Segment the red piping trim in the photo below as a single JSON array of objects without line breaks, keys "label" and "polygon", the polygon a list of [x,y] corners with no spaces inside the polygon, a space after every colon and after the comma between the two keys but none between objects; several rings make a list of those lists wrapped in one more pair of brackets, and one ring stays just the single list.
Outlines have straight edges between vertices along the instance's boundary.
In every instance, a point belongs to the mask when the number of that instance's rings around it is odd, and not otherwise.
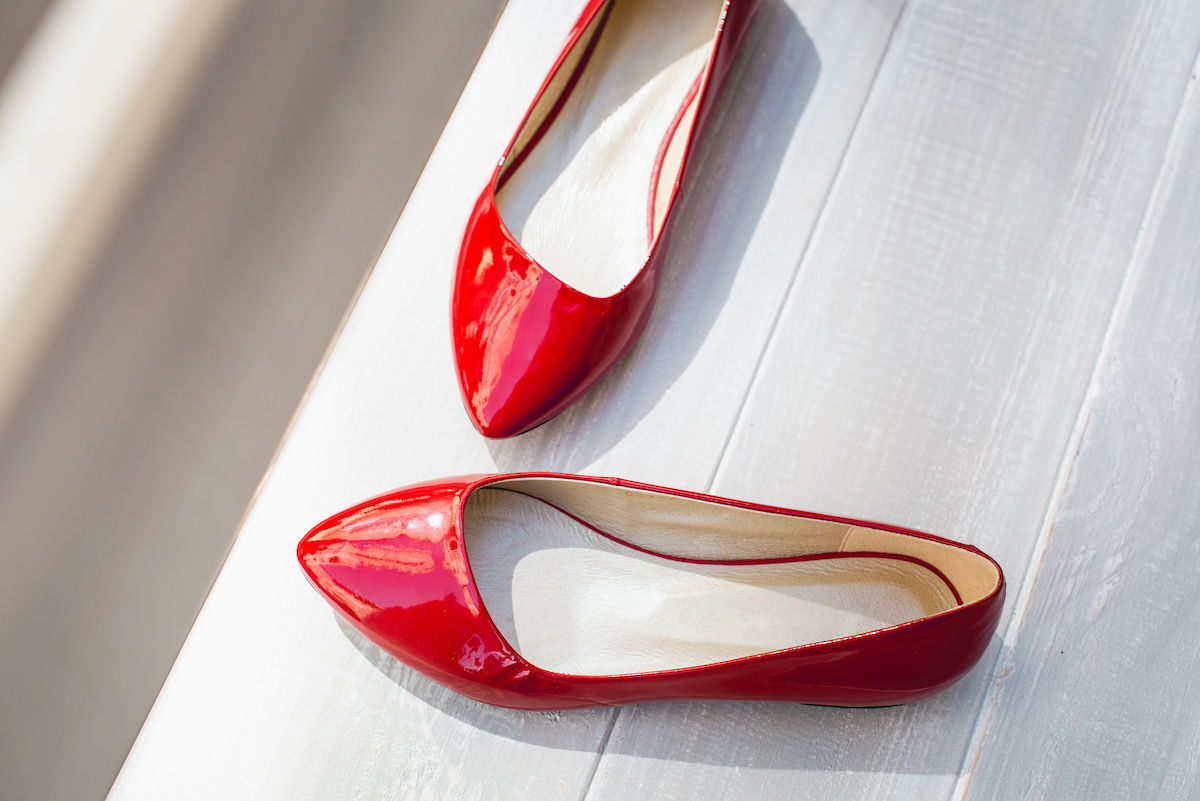
[{"label": "red piping trim", "polygon": [[611,1],[605,7],[596,31],[589,42],[585,51],[563,90],[550,111],[540,124],[528,143],[513,160],[511,166],[506,168],[500,176],[494,191],[499,192],[540,141],[559,114],[575,88],[595,49],[608,20],[613,5]]},{"label": "red piping trim", "polygon": [[696,97],[699,91],[707,68],[702,70],[689,90],[681,106],[675,116],[667,131],[656,158],[651,177],[647,222],[648,244],[652,245],[654,240],[654,221],[657,191],[661,172],[669,147],[673,140],[676,132],[692,102]]},{"label": "red piping trim", "polygon": [[556,505],[539,498],[535,498],[605,538],[636,551],[655,557],[677,562],[693,564],[726,565],[734,566],[741,565],[751,566],[756,565],[777,564],[857,557],[882,558],[904,561],[926,568],[940,579],[952,593],[958,605],[962,607],[963,603],[960,593],[942,571],[921,559],[906,555],[866,551],[844,552],[831,552],[784,557],[738,560],[712,560],[681,557],[660,553],[635,545],[599,529],[593,525]]}]

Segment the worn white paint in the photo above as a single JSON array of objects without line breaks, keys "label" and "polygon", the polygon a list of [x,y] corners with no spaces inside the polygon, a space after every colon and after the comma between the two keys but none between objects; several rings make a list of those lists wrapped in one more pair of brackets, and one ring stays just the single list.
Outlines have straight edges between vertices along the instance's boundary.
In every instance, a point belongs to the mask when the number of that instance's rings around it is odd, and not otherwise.
[{"label": "worn white paint", "polygon": [[[1096,9],[1091,3],[914,3],[766,2],[683,207],[658,307],[642,342],[606,380],[566,414],[515,440],[488,443],[477,436],[459,406],[451,359],[447,303],[458,239],[471,206],[581,5],[513,0],[292,432],[112,793],[112,798],[505,797],[536,798],[949,797],[955,789],[992,678],[1000,637],[977,670],[949,691],[917,704],[871,711],[737,703],[672,703],[547,715],[487,708],[441,689],[388,659],[344,626],[304,583],[292,553],[298,536],[326,515],[375,492],[441,474],[534,468],[610,474],[836,514],[880,519],[975,543],[999,558],[1017,596],[1140,235],[1200,39],[1200,7],[1182,0]],[[1094,690],[1074,700],[1089,707],[1094,759],[1104,755],[1106,726],[1133,728],[1133,712],[1114,719]],[[984,761],[971,788],[981,796],[1041,764]],[[1163,762],[1161,787],[1187,789],[1187,749]],[[1194,742],[1193,715],[1159,716],[1159,731]],[[1159,684],[1186,695],[1191,683],[1165,667]],[[1095,469],[1124,475],[1122,460],[1100,450]],[[1122,535],[1150,550],[1161,527]],[[1194,656],[1194,645],[1175,646],[1180,665]],[[1166,284],[1182,305],[1196,291]],[[1185,489],[1165,483],[1164,508]],[[1176,588],[1174,607],[1195,598]],[[1159,370],[1183,376],[1169,358]],[[1141,423],[1132,411],[1116,428]]]},{"label": "worn white paint", "polygon": [[1200,581],[1200,253],[1200,68],[1198,61],[1139,243],[1080,422],[1077,447],[1067,450],[1062,498],[1049,509],[1044,548],[1026,581],[1027,606],[1013,624],[959,784],[962,798],[1057,797],[1193,798],[1200,790],[1200,685],[1195,668],[1200,652],[1196,602]]}]

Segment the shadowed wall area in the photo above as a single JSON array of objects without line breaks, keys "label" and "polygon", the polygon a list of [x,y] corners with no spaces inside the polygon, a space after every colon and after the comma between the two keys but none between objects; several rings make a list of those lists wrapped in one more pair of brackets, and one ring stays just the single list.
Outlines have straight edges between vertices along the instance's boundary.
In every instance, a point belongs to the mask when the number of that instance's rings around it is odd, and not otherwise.
[{"label": "shadowed wall area", "polygon": [[50,0],[1,0],[0,5],[0,82],[4,79],[19,56],[25,44],[50,4]]},{"label": "shadowed wall area", "polygon": [[[386,240],[487,39],[502,0],[246,0],[240,6],[108,239],[77,301],[0,440],[0,760],[0,796],[8,801],[100,797],[106,792],[175,658],[286,426],[367,269]],[[0,75],[20,48],[0,40]],[[35,5],[0,3],[0,21],[14,8]]]}]

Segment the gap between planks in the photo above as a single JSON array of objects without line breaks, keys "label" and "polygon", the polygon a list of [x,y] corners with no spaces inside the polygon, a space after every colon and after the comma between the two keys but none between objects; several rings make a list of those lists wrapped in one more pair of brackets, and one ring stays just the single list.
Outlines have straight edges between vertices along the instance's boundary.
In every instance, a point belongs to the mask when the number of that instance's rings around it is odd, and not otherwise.
[{"label": "gap between planks", "polygon": [[585,801],[590,794],[593,785],[599,773],[599,769],[603,756],[616,725],[618,717],[625,707],[618,707],[612,711],[608,725],[597,750],[593,764],[592,773],[579,797],[580,801]]},{"label": "gap between planks", "polygon": [[978,714],[951,799],[955,801],[964,801],[970,791],[974,771],[981,757],[998,710],[1005,679],[1015,668],[1013,662],[1016,642],[1031,604],[1033,591],[1041,572],[1058,512],[1061,507],[1092,412],[1099,395],[1116,337],[1137,284],[1145,270],[1154,227],[1171,170],[1175,166],[1185,119],[1196,98],[1200,81],[1200,49],[1198,49],[1172,125],[1171,132],[1153,188],[1139,227],[1130,261],[1117,295],[1084,397],[1056,476],[1053,490],[1018,593],[988,685],[988,690]]},{"label": "gap between planks", "polygon": [[752,398],[764,375],[764,369],[779,335],[779,324],[785,312],[794,301],[796,288],[799,284],[799,277],[805,272],[811,246],[825,226],[829,205],[829,199],[840,185],[847,155],[850,151],[864,113],[874,94],[878,78],[892,48],[896,33],[906,21],[911,5],[906,1],[902,5],[897,14],[872,76],[870,88],[865,95],[835,169],[833,177],[821,201],[821,210],[814,223],[773,317],[771,331],[757,357],[755,367],[741,400],[738,411],[723,443],[715,466],[705,486],[704,492],[710,494],[722,477],[727,466],[733,443],[742,427]]}]

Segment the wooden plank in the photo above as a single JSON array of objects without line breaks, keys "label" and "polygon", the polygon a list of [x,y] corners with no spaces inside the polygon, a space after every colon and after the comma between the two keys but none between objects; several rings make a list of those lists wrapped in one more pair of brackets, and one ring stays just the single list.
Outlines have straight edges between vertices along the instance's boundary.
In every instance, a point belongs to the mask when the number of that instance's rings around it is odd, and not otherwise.
[{"label": "wooden plank", "polygon": [[971,752],[961,789],[971,798],[1025,797],[1196,798],[1200,791],[1200,637],[1195,621],[1200,598],[1200,300],[1200,61],[1192,72],[1190,93],[1126,284],[1107,348],[1092,380],[1092,392],[1076,427],[1080,441],[1062,481],[1066,492],[1045,529],[1044,555],[1029,572],[1030,602],[1013,630]]},{"label": "wooden plank", "polygon": [[[583,794],[616,712],[605,710],[547,715],[490,709],[447,693],[391,661],[337,624],[335,616],[303,581],[293,555],[296,540],[310,525],[354,501],[395,486],[438,475],[528,467],[602,470],[682,486],[702,485],[713,470],[753,371],[743,352],[762,348],[857,117],[899,9],[898,3],[799,3],[800,15],[771,0],[752,34],[756,49],[748,49],[703,159],[716,165],[690,194],[659,308],[640,349],[585,401],[586,407],[513,442],[485,443],[460,408],[449,343],[448,295],[459,239],[475,197],[551,62],[582,3],[511,2],[412,198],[307,402],[111,794],[115,798],[399,796],[471,794],[525,798]],[[718,398],[702,402],[684,385]]]},{"label": "wooden plank", "polygon": [[[1188,3],[1131,3],[1099,12],[1090,4],[918,2],[906,11],[714,483],[718,494],[899,523],[978,544],[997,557],[1012,579],[1021,582],[1154,185],[1200,35],[1200,8]],[[607,744],[588,798],[865,797],[937,798],[952,794],[1001,641],[998,636],[979,668],[951,690],[919,704],[865,711],[696,703],[624,709]]]}]

